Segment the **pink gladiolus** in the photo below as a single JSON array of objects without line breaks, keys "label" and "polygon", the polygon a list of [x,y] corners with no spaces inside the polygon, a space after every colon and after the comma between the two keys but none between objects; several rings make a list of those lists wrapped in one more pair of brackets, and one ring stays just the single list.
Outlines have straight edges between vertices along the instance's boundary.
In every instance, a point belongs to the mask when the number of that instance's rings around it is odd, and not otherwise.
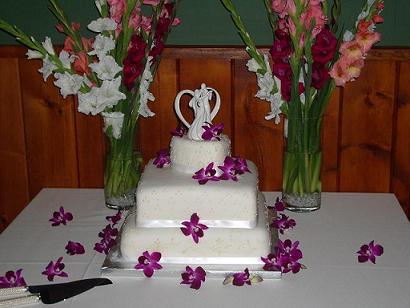
[{"label": "pink gladiolus", "polygon": [[372,32],[368,31],[366,32],[358,32],[355,37],[355,39],[361,47],[363,53],[367,53],[375,43],[377,43],[381,38],[381,34],[377,32]]},{"label": "pink gladiolus", "polygon": [[121,23],[122,17],[125,11],[125,8],[126,4],[125,0],[107,0],[108,5],[109,3],[110,9],[110,17],[115,20],[115,21],[117,24]]},{"label": "pink gladiolus", "polygon": [[64,46],[63,49],[67,52],[71,54],[74,52],[74,47],[75,43],[73,39],[69,36],[67,36],[64,42]]},{"label": "pink gladiolus", "polygon": [[280,15],[281,19],[282,18],[287,15],[287,10],[288,1],[286,0],[273,0],[272,3],[272,10]]},{"label": "pink gladiolus", "polygon": [[74,70],[78,73],[82,75],[83,74],[89,75],[91,73],[90,69],[88,65],[88,57],[86,53],[81,51],[81,52],[78,53],[75,60],[73,64]]},{"label": "pink gladiolus", "polygon": [[135,30],[138,30],[139,27],[141,22],[141,17],[140,12],[141,14],[141,8],[140,6],[136,6],[132,12],[130,18],[129,23],[129,27]]},{"label": "pink gladiolus", "polygon": [[320,33],[325,24],[327,20],[326,16],[324,15],[321,7],[320,4],[314,5],[313,5],[311,1],[310,4],[306,11],[301,17],[302,20],[306,29],[310,29],[313,20],[315,24],[315,25],[312,32],[312,37],[314,37],[319,33]]}]

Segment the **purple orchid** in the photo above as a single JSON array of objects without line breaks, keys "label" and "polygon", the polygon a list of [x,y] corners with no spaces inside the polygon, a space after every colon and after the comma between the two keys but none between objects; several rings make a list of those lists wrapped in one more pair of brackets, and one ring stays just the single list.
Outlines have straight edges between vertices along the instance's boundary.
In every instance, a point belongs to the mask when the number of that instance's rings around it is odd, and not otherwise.
[{"label": "purple orchid", "polygon": [[161,168],[169,166],[171,162],[170,157],[170,153],[169,149],[161,149],[161,150],[157,152],[157,156],[153,162],[153,163],[157,168]]},{"label": "purple orchid", "polygon": [[26,283],[23,276],[21,275],[22,273],[22,269],[18,269],[16,272],[12,271],[7,271],[4,276],[0,276],[0,288],[6,288],[15,287],[26,286]]},{"label": "purple orchid", "polygon": [[249,272],[248,268],[244,268],[246,269],[242,272],[234,273],[233,276],[233,282],[232,280],[233,285],[238,286],[243,286],[246,282],[246,284],[251,285],[250,275]]},{"label": "purple orchid", "polygon": [[190,221],[185,221],[181,224],[185,226],[180,228],[183,234],[186,236],[192,235],[194,242],[198,244],[200,236],[201,237],[203,237],[204,233],[203,231],[209,228],[204,224],[199,223],[199,216],[195,213],[191,215]]},{"label": "purple orchid", "polygon": [[115,215],[111,216],[106,216],[106,220],[112,223],[113,226],[117,224],[122,218],[122,213],[119,209],[118,211]]},{"label": "purple orchid", "polygon": [[293,242],[288,239],[283,242],[280,240],[278,240],[278,245],[274,249],[274,254],[269,254],[266,258],[261,256],[261,260],[265,263],[263,269],[270,271],[275,270],[279,270],[283,273],[286,273],[292,271],[294,274],[300,271],[301,269],[306,267],[298,261],[303,257],[302,251],[298,248],[299,242],[297,241]]},{"label": "purple orchid", "polygon": [[222,180],[229,180],[238,181],[237,174],[236,164],[236,160],[234,158],[227,156],[224,161],[224,165],[222,166],[218,166],[218,167],[223,173],[218,177]]},{"label": "purple orchid", "polygon": [[277,197],[275,202],[274,206],[269,205],[266,207],[273,209],[277,212],[281,212],[285,210],[285,204],[282,199],[279,199],[279,197]]},{"label": "purple orchid", "polygon": [[245,172],[249,172],[250,174],[250,171],[248,167],[246,159],[238,157],[233,157],[233,158],[235,162],[235,169],[238,175],[239,174],[244,174]]},{"label": "purple orchid", "polygon": [[376,262],[376,256],[380,256],[384,253],[384,249],[381,245],[377,244],[374,244],[374,243],[373,239],[369,244],[365,244],[361,246],[359,251],[357,251],[357,254],[359,254],[358,258],[358,262],[361,263],[367,262],[369,259],[374,265]]},{"label": "purple orchid", "polygon": [[69,243],[65,246],[66,252],[67,254],[72,255],[84,254],[85,253],[85,249],[83,245],[81,243],[70,241],[67,242]]},{"label": "purple orchid", "polygon": [[212,162],[205,168],[203,168],[197,171],[193,177],[192,175],[192,178],[198,180],[198,182],[200,185],[204,185],[205,184],[209,181],[219,181],[219,179],[216,175],[215,177],[216,171],[213,167],[214,167],[214,163]]},{"label": "purple orchid", "polygon": [[177,128],[170,132],[172,136],[174,136],[182,138],[187,132],[187,130],[183,124],[179,123],[177,127]]},{"label": "purple orchid", "polygon": [[295,225],[296,227],[296,221],[293,219],[289,219],[289,217],[284,214],[281,214],[281,217],[278,217],[272,221],[271,226],[279,230],[280,234],[284,234],[284,231],[293,228]]},{"label": "purple orchid", "polygon": [[220,137],[219,137],[222,132],[224,128],[224,124],[223,123],[215,125],[214,125],[210,123],[206,122],[204,126],[201,127],[205,130],[204,131],[201,137],[202,137],[203,140],[211,141],[212,140],[220,140]]},{"label": "purple orchid", "polygon": [[115,238],[118,234],[118,229],[109,224],[100,232],[99,232],[98,236],[102,238],[100,242],[95,244],[94,249],[96,251],[100,253],[103,253],[108,254],[109,250],[114,246],[117,244]]},{"label": "purple orchid", "polygon": [[153,276],[154,270],[158,270],[162,268],[162,267],[158,262],[161,258],[161,253],[159,252],[154,252],[151,254],[148,253],[148,251],[145,251],[142,256],[139,257],[138,260],[139,263],[135,265],[135,269],[140,270],[138,269],[143,269],[144,275],[149,278]]},{"label": "purple orchid", "polygon": [[61,224],[66,225],[69,220],[70,222],[73,218],[73,215],[69,212],[65,212],[64,208],[62,207],[61,206],[58,212],[57,211],[53,213],[53,217],[48,221],[52,222],[52,226],[58,226]]},{"label": "purple orchid", "polygon": [[53,281],[55,276],[66,277],[68,277],[68,274],[62,270],[65,268],[65,264],[62,262],[63,258],[64,257],[60,257],[56,262],[50,261],[50,262],[42,273],[42,274],[47,276],[47,278],[49,281]]},{"label": "purple orchid", "polygon": [[205,282],[206,273],[204,269],[199,266],[194,271],[191,267],[187,266],[185,272],[181,274],[182,280],[181,284],[191,285],[190,286],[190,288],[198,290],[201,286],[201,282]]}]

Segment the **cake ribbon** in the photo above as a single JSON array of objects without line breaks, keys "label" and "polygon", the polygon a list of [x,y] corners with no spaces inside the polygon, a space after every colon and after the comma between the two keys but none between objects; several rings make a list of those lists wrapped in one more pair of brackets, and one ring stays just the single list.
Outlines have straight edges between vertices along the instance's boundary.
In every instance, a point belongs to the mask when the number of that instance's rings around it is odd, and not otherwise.
[{"label": "cake ribbon", "polygon": [[[255,228],[257,223],[257,219],[251,221],[247,220],[202,220],[201,218],[201,222],[210,228],[239,228],[250,229]],[[145,220],[143,221],[137,221],[137,227],[146,228],[169,228],[182,227],[181,220]]]}]

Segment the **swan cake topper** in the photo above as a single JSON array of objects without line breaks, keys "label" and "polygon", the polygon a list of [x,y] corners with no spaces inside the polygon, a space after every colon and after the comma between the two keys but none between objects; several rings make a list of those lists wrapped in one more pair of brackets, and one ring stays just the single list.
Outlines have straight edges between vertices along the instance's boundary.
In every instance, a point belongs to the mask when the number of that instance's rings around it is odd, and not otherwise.
[{"label": "swan cake topper", "polygon": [[[175,100],[174,105],[176,113],[181,122],[188,128],[188,133],[187,135],[189,139],[199,141],[204,140],[202,137],[204,130],[203,126],[208,123],[211,125],[213,120],[220,109],[221,101],[219,93],[215,89],[208,87],[202,82],[201,88],[194,91],[190,90],[183,90],[179,92]],[[194,121],[190,124],[188,123],[182,114],[180,108],[180,101],[183,95],[188,94],[192,97],[189,103],[189,107],[193,109],[194,113]],[[214,92],[216,96],[216,102],[214,107],[211,112],[210,101],[211,100]]]}]

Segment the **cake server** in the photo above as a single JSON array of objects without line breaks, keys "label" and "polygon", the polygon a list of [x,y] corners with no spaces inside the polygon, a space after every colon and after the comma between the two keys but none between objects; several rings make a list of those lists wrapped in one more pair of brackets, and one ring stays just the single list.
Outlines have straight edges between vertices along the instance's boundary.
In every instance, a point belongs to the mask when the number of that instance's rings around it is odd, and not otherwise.
[{"label": "cake server", "polygon": [[112,284],[111,280],[104,278],[91,278],[64,283],[41,285],[0,289],[0,307],[9,307],[32,304],[41,302],[45,304],[51,304],[56,303],[80,294],[97,286]]}]

